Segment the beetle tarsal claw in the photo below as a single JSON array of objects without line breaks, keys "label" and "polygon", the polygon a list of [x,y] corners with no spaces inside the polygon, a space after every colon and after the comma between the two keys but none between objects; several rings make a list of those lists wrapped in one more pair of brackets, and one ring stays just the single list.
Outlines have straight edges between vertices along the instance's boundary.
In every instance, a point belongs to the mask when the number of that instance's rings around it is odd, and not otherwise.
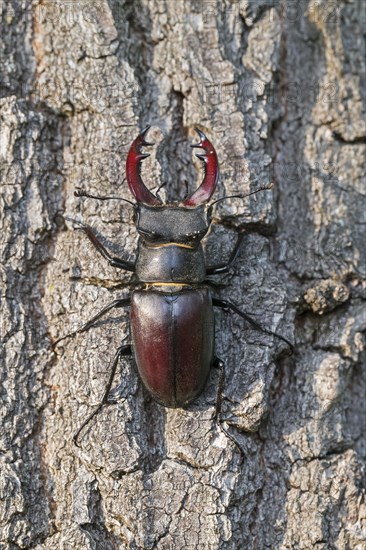
[{"label": "beetle tarsal claw", "polygon": [[64,216],[64,219],[76,225],[78,227],[73,227],[73,230],[79,230],[84,231],[88,228],[87,224],[84,224],[84,223],[74,219],[67,216]]}]

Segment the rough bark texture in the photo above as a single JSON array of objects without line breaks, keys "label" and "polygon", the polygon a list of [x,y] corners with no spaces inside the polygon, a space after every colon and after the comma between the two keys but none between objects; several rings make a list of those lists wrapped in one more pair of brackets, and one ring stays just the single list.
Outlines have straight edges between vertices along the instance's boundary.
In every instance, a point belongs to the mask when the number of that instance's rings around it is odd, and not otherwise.
[{"label": "rough bark texture", "polygon": [[[362,481],[365,453],[365,278],[365,100],[364,1],[239,1],[107,0],[63,2],[9,0],[2,4],[3,44],[1,119],[2,202],[1,240],[4,266],[1,328],[5,345],[1,372],[0,549],[80,549],[356,549],[365,548],[365,508]],[[163,181],[168,198],[184,196],[186,181],[192,190],[199,177],[190,156],[195,124],[205,131],[214,144],[220,158],[221,184],[215,197],[249,191],[273,181],[275,188],[242,201],[234,198],[218,206],[206,249],[213,262],[228,257],[238,230],[248,230],[237,265],[224,279],[228,286],[218,294],[232,300],[264,325],[296,342],[296,354],[288,358],[284,343],[252,329],[234,315],[217,312],[217,354],[225,360],[227,381],[224,392],[223,419],[246,453],[243,461],[235,446],[212,422],[218,373],[214,368],[205,392],[189,410],[165,410],[145,395],[132,364],[124,360],[116,377],[114,393],[117,404],[106,407],[85,432],[81,450],[72,445],[71,436],[101,398],[115,348],[128,336],[127,314],[117,312],[88,333],[62,343],[54,353],[50,341],[81,324],[114,298],[127,295],[127,290],[111,290],[105,281],[129,280],[127,275],[110,267],[60,213],[90,223],[113,253],[132,260],[137,241],[129,204],[76,199],[72,193],[78,186],[92,193],[130,197],[124,178],[125,153],[140,128],[151,123],[150,137],[157,143],[153,156],[143,166],[145,180],[153,190]]]}]

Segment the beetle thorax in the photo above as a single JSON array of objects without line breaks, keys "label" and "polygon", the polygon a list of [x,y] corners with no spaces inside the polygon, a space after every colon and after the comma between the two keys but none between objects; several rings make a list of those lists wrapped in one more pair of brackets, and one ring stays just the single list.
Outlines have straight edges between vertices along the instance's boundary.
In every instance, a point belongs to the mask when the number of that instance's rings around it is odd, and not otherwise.
[{"label": "beetle thorax", "polygon": [[210,220],[204,207],[194,208],[185,208],[177,206],[169,206],[149,207],[145,205],[139,205],[137,212],[137,229],[140,235],[139,250],[136,265],[136,273],[140,281],[153,284],[166,283],[171,286],[176,283],[195,284],[202,282],[205,278],[205,268],[203,250],[200,242],[209,229]]}]

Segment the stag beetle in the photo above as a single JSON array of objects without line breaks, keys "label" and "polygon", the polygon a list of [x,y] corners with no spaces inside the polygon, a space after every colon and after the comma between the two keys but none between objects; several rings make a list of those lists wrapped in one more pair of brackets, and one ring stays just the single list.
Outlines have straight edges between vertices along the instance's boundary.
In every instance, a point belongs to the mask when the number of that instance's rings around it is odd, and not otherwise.
[{"label": "stag beetle", "polygon": [[[136,227],[139,237],[136,262],[132,263],[111,255],[99,240],[89,226],[68,217],[88,238],[100,254],[114,267],[133,272],[137,282],[129,297],[113,301],[79,329],[56,340],[55,345],[66,338],[86,331],[103,316],[114,308],[130,307],[130,330],[132,343],[119,347],[114,358],[108,382],[101,403],[84,422],[74,436],[73,441],[77,446],[80,433],[108,400],[109,395],[119,360],[123,357],[133,356],[140,378],[151,396],[161,405],[173,408],[186,407],[201,393],[206,383],[211,366],[215,364],[220,367],[220,381],[214,416],[227,436],[237,445],[236,440],[220,423],[221,393],[224,381],[223,363],[214,354],[214,306],[233,311],[256,328],[281,339],[292,349],[292,345],[286,338],[260,326],[257,322],[230,302],[212,297],[212,281],[206,278],[211,275],[226,273],[237,257],[244,233],[239,233],[236,244],[227,263],[207,267],[201,243],[211,224],[213,205],[223,199],[209,203],[218,182],[218,160],[214,147],[202,131],[196,128],[200,141],[191,147],[203,149],[204,154],[196,154],[204,165],[204,178],[198,189],[180,203],[163,203],[158,194],[154,195],[144,184],[140,175],[141,161],[150,155],[141,152],[142,147],[153,145],[145,140],[149,125],[132,143],[126,160],[126,180],[137,203],[132,203],[136,216]],[[75,192],[79,196],[104,200],[119,197],[101,197],[82,192]]]}]

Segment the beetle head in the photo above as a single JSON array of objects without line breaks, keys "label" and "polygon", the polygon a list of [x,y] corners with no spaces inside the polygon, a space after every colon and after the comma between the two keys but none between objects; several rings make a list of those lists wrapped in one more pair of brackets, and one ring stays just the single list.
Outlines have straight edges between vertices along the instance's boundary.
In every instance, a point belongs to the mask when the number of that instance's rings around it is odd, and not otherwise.
[{"label": "beetle head", "polygon": [[130,188],[137,202],[136,212],[137,216],[136,226],[139,233],[146,242],[161,244],[173,242],[192,247],[199,243],[207,232],[211,222],[211,210],[207,205],[216,188],[218,177],[218,161],[214,147],[201,130],[195,128],[200,138],[200,142],[191,146],[195,148],[202,148],[205,153],[196,155],[204,165],[204,178],[197,190],[179,204],[163,204],[160,198],[151,193],[144,184],[140,175],[141,161],[150,155],[141,152],[141,148],[152,144],[145,140],[149,127],[146,127],[131,145],[126,162],[126,177]]},{"label": "beetle head", "polygon": [[199,206],[195,208],[189,208],[171,205],[151,206],[139,204],[136,211],[137,215],[136,224],[137,230],[143,240],[149,243],[154,244],[177,243],[186,245],[193,248],[198,244],[208,231],[211,221],[211,219],[205,206]]}]

